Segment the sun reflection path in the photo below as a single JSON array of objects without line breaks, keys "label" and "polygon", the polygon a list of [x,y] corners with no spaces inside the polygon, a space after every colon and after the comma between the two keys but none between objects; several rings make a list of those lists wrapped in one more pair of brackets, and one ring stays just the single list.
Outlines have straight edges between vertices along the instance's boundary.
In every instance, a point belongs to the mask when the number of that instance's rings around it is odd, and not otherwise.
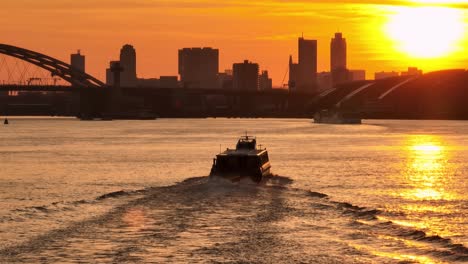
[{"label": "sun reflection path", "polygon": [[401,194],[406,198],[412,200],[452,200],[456,198],[448,189],[450,185],[451,176],[454,172],[452,167],[447,163],[448,155],[444,146],[434,136],[417,136],[411,140],[409,150],[408,148],[409,161],[406,178],[411,189]]}]

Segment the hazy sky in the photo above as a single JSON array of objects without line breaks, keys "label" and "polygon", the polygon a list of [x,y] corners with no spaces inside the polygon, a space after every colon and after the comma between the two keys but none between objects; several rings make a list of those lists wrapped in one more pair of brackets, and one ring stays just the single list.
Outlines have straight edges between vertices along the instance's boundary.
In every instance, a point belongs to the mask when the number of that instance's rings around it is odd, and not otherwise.
[{"label": "hazy sky", "polygon": [[[232,63],[248,59],[260,64],[261,69],[269,70],[275,85],[280,85],[287,70],[289,54],[297,58],[297,36],[319,40],[319,70],[324,71],[329,69],[329,51],[330,39],[336,31],[341,31],[347,39],[349,69],[367,69],[369,78],[375,71],[390,70],[403,70],[408,66],[418,66],[427,71],[445,68],[467,68],[468,62],[468,1],[373,1],[369,0],[361,1],[344,0],[340,1],[232,0],[41,0],[2,0],[0,11],[0,42],[34,50],[69,62],[69,54],[79,49],[87,56],[87,72],[103,80],[108,61],[117,59],[121,45],[128,43],[134,45],[137,51],[138,77],[154,77],[177,74],[177,49],[185,47],[214,47],[220,49],[220,71],[232,67]],[[450,50],[433,58],[415,58],[414,43],[418,47],[444,38],[451,39],[443,47],[450,46]],[[415,35],[407,29],[427,34],[418,38],[422,43],[404,39]],[[432,21],[440,21],[440,32],[453,34],[441,36],[434,25],[426,27]],[[413,52],[401,47],[413,43]],[[393,33],[389,33],[389,24],[393,27]],[[434,6],[427,9],[428,3]]]}]

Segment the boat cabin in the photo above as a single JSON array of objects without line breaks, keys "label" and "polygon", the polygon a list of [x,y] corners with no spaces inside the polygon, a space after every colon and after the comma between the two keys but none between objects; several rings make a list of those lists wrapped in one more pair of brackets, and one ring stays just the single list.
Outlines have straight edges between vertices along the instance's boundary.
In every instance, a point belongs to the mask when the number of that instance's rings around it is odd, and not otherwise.
[{"label": "boat cabin", "polygon": [[270,174],[270,164],[267,150],[265,149],[257,148],[256,144],[256,140],[254,137],[244,136],[237,141],[236,149],[229,149],[217,155],[214,160],[211,175],[234,179],[239,179],[243,177],[249,177],[256,182],[260,182],[263,177]]}]

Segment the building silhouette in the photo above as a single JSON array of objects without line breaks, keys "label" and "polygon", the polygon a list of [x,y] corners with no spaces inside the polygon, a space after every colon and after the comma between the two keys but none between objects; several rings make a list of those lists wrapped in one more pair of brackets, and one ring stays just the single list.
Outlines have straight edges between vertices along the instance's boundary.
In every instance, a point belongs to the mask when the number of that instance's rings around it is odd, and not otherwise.
[{"label": "building silhouette", "polygon": [[349,70],[349,80],[352,81],[357,81],[366,80],[366,71],[364,70]]},{"label": "building silhouette", "polygon": [[226,69],[224,72],[218,73],[218,88],[221,89],[232,89],[233,85],[233,70],[231,69]]},{"label": "building silhouette", "polygon": [[250,62],[246,60],[242,63],[237,63],[233,64],[233,90],[244,90],[257,91],[259,87],[259,65],[255,63]]},{"label": "building silhouette", "polygon": [[181,82],[183,87],[192,88],[216,88],[218,83],[219,57],[219,50],[210,48],[186,48],[179,50],[178,55],[179,62],[178,66]]},{"label": "building silhouette", "polygon": [[390,72],[386,72],[382,71],[383,72],[376,72],[374,76],[375,78],[375,80],[383,79],[392,77],[396,77],[399,76],[399,73],[394,71]]},{"label": "building silhouette", "polygon": [[262,71],[262,72],[259,77],[259,89],[260,91],[264,91],[271,90],[272,88],[272,79],[270,78],[269,77],[268,71]]},{"label": "building silhouette", "polygon": [[289,77],[288,86],[290,91],[296,91],[297,89],[297,82],[298,76],[299,66],[298,64],[293,62],[292,54],[291,56],[290,54],[289,61]]},{"label": "building silhouette", "polygon": [[321,92],[329,89],[332,88],[332,80],[331,73],[329,72],[321,72],[317,74],[317,80],[318,92]]},{"label": "building silhouette", "polygon": [[111,61],[109,64],[109,68],[106,69],[106,84],[110,86],[113,86],[115,82],[114,79],[115,79],[114,75],[116,74],[111,70],[117,67],[118,64],[120,67],[120,61]]},{"label": "building silhouette", "polygon": [[82,55],[79,49],[76,54],[71,54],[70,58],[71,66],[74,68],[83,72],[85,72],[85,56]]},{"label": "building silhouette", "polygon": [[349,73],[347,69],[347,46],[346,39],[342,37],[342,33],[335,33],[334,39],[332,37],[330,48],[330,69],[332,76],[332,81],[333,85],[349,81]]},{"label": "building silhouette", "polygon": [[423,71],[419,69],[416,67],[408,67],[408,70],[403,72],[401,72],[401,76],[419,76],[423,74]]},{"label": "building silhouette", "polygon": [[296,65],[292,60],[292,56],[290,56],[289,65],[289,87],[291,91],[310,92],[308,93],[316,92],[317,84],[317,40],[307,40],[302,37],[298,39],[298,62]]},{"label": "building silhouette", "polygon": [[120,64],[123,69],[121,73],[121,86],[124,87],[133,87],[137,86],[138,80],[137,82],[136,63],[136,52],[133,46],[132,46],[128,44],[123,46],[120,52]]},{"label": "building silhouette", "polygon": [[138,81],[138,87],[149,88],[177,88],[179,87],[178,76],[161,76],[158,78],[139,78]]}]

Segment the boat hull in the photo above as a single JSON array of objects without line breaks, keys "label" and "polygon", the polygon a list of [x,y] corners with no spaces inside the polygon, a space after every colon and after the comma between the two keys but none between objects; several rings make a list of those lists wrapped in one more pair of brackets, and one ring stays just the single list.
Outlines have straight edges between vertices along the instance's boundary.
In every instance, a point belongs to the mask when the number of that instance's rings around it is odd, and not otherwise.
[{"label": "boat hull", "polygon": [[210,175],[210,177],[215,177],[226,179],[233,182],[237,182],[243,179],[250,179],[254,182],[258,183],[262,181],[264,177],[270,176],[271,174],[271,166],[268,164],[263,165],[258,171],[253,172],[239,171],[224,172],[217,170],[216,166],[213,166]]}]

